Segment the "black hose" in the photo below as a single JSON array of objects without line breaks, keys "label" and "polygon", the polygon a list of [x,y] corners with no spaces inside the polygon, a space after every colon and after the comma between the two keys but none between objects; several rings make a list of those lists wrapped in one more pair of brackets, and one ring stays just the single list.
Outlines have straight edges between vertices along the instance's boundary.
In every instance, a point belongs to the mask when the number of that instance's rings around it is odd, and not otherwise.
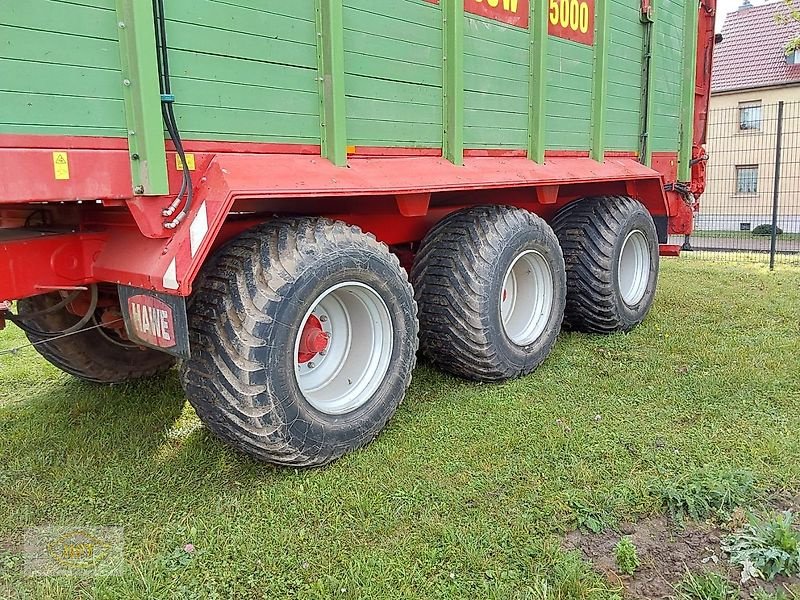
[{"label": "black hose", "polygon": [[164,14],[164,5],[163,0],[154,0],[156,11],[157,26],[158,36],[162,46],[161,55],[160,72],[163,83],[162,93],[171,94],[171,87],[168,55],[166,25],[166,20]]},{"label": "black hose", "polygon": [[188,163],[177,126],[171,102],[167,106],[167,110],[173,127],[174,135],[173,142],[176,146],[176,150],[183,166],[183,180],[185,185],[186,201],[182,213],[188,213],[191,207],[193,198],[193,189],[190,172],[188,167]]},{"label": "black hose", "polygon": [[67,296],[57,304],[41,310],[30,313],[26,313],[24,318],[27,320],[52,313],[63,308],[77,298],[84,290],[76,290]]},{"label": "black hose", "polygon": [[[178,146],[176,143],[176,149],[184,167],[180,189],[169,209],[164,214],[164,216],[171,216],[177,209],[180,204],[180,201],[187,189],[191,187],[191,180],[187,178],[188,169],[187,168],[185,156],[180,156],[183,151],[182,145],[178,151]],[[168,104],[162,101],[162,117],[171,140],[175,143],[175,139],[179,139],[175,125],[172,121],[168,109]]]},{"label": "black hose", "polygon": [[[51,338],[73,333],[77,332],[85,327],[93,317],[97,308],[99,295],[97,285],[93,284],[90,288],[91,296],[90,306],[86,313],[77,323],[66,329],[56,332],[45,332],[37,330],[25,324],[31,315],[15,315],[9,312],[6,314],[6,318],[12,322],[25,332],[36,337]],[[33,315],[38,313],[30,313]]]},{"label": "black hose", "polygon": [[157,54],[159,73],[159,83],[162,100],[162,114],[167,132],[175,147],[176,152],[183,167],[183,173],[181,187],[173,205],[165,211],[165,216],[171,216],[180,204],[180,200],[185,196],[186,200],[180,212],[170,221],[165,223],[165,227],[174,228],[180,223],[191,208],[193,199],[193,188],[188,163],[172,106],[174,99],[171,92],[171,82],[169,64],[166,23],[163,0],[153,0],[153,8],[156,25],[155,29]]},{"label": "black hose", "polygon": [[132,349],[141,348],[137,344],[131,343],[126,343],[120,340],[116,340],[105,331],[102,323],[98,322],[97,318],[93,316],[93,322],[96,327],[97,332],[110,343],[123,348],[128,349]]}]

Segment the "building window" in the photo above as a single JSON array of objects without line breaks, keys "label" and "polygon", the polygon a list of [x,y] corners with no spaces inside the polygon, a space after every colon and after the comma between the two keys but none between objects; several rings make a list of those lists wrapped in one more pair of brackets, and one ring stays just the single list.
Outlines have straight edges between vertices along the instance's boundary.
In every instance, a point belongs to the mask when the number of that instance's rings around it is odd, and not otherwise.
[{"label": "building window", "polygon": [[762,115],[762,110],[761,101],[753,102],[743,103],[739,105],[739,129],[743,131],[758,131],[761,129]]},{"label": "building window", "polygon": [[758,165],[747,165],[745,166],[736,166],[736,188],[737,194],[756,194],[758,191]]}]

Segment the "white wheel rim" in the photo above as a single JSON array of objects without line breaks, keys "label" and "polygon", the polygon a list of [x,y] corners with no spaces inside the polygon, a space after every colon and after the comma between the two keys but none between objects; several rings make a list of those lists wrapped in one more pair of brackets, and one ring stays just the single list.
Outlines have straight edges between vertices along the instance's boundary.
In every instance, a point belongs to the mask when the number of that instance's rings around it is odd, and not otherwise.
[{"label": "white wheel rim", "polygon": [[500,294],[500,309],[502,325],[507,336],[517,346],[526,346],[536,341],[545,330],[551,315],[554,299],[554,286],[552,272],[548,261],[537,251],[529,250],[518,255],[507,270]]},{"label": "white wheel rim", "polygon": [[[319,296],[305,315],[295,339],[294,352],[295,376],[303,396],[315,409],[328,414],[344,414],[359,408],[372,397],[387,373],[392,352],[394,335],[391,317],[384,301],[372,287],[358,282],[345,282],[332,287]],[[317,343],[316,352],[310,349],[309,338]],[[324,343],[317,340],[322,330]]]},{"label": "white wheel rim", "polygon": [[618,285],[623,301],[629,306],[634,306],[642,300],[646,292],[650,276],[651,251],[645,235],[641,230],[633,230],[628,234],[623,243],[619,257],[617,277]]}]

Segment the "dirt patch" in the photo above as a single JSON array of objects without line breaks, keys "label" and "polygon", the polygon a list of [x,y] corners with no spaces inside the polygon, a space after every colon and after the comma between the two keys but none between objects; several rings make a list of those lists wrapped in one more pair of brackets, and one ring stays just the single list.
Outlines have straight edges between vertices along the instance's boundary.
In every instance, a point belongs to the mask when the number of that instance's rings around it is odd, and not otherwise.
[{"label": "dirt patch", "polygon": [[[720,548],[721,542],[733,527],[742,524],[737,522],[741,515],[724,528],[705,523],[688,523],[682,528],[666,517],[649,518],[636,523],[622,523],[617,530],[594,534],[577,531],[569,533],[564,540],[564,547],[569,550],[580,550],[586,559],[592,562],[595,569],[613,584],[624,588],[626,598],[649,600],[672,598],[675,594],[675,587],[683,578],[688,570],[694,572],[713,571],[725,576],[740,587],[743,600],[751,600],[758,589],[768,592],[800,586],[800,578],[777,577],[772,583],[754,579],[744,584],[740,584],[740,570],[729,565],[726,557]],[[628,536],[635,545],[641,565],[633,576],[627,576],[618,572],[613,551],[621,536]],[[780,497],[772,505],[775,510],[800,510],[800,497]]]}]

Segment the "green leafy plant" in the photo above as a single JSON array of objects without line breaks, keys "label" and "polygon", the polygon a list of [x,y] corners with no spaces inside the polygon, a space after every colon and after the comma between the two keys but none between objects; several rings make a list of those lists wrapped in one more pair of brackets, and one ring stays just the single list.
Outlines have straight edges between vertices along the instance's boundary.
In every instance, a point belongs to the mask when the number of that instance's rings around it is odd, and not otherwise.
[{"label": "green leafy plant", "polygon": [[615,547],[615,557],[616,563],[621,573],[632,576],[640,565],[636,547],[628,536],[621,538]]},{"label": "green leafy plant", "polygon": [[[772,233],[772,224],[760,224],[753,229],[751,233],[755,236],[770,236]],[[782,229],[776,226],[776,234],[780,235],[784,233]],[[800,43],[800,40],[797,41]]]},{"label": "green leafy plant", "polygon": [[4,550],[0,552],[0,574],[7,572],[9,573],[18,569],[21,565],[23,561],[22,556],[14,554],[9,551]]},{"label": "green leafy plant", "polygon": [[787,592],[783,590],[777,590],[773,592],[769,592],[763,589],[757,589],[752,594],[753,600],[796,600],[798,597],[797,593],[790,590]]},{"label": "green leafy plant", "polygon": [[661,500],[670,515],[679,522],[687,517],[697,520],[702,520],[709,517],[726,518],[733,509],[744,504],[754,496],[755,490],[754,479],[750,471],[736,470],[726,470],[722,471],[704,468],[672,482],[663,482],[655,487],[654,492]]},{"label": "green leafy plant", "polygon": [[567,503],[573,511],[577,528],[581,530],[593,533],[599,533],[611,525],[613,520],[607,511],[593,507],[578,499],[571,499]]},{"label": "green leafy plant", "polygon": [[688,571],[683,579],[676,587],[676,600],[737,600],[741,597],[737,588],[732,585],[729,581],[717,573],[711,572],[706,572],[695,574]]},{"label": "green leafy plant", "polygon": [[205,552],[198,550],[193,544],[188,543],[181,546],[177,546],[169,553],[162,557],[161,563],[164,569],[170,571],[175,571],[185,569],[200,556]]},{"label": "green leafy plant", "polygon": [[722,549],[729,554],[731,563],[743,567],[743,581],[753,577],[762,578],[770,582],[778,574],[790,576],[800,574],[800,533],[793,528],[793,515],[789,510],[765,522],[751,522],[725,539]]}]

